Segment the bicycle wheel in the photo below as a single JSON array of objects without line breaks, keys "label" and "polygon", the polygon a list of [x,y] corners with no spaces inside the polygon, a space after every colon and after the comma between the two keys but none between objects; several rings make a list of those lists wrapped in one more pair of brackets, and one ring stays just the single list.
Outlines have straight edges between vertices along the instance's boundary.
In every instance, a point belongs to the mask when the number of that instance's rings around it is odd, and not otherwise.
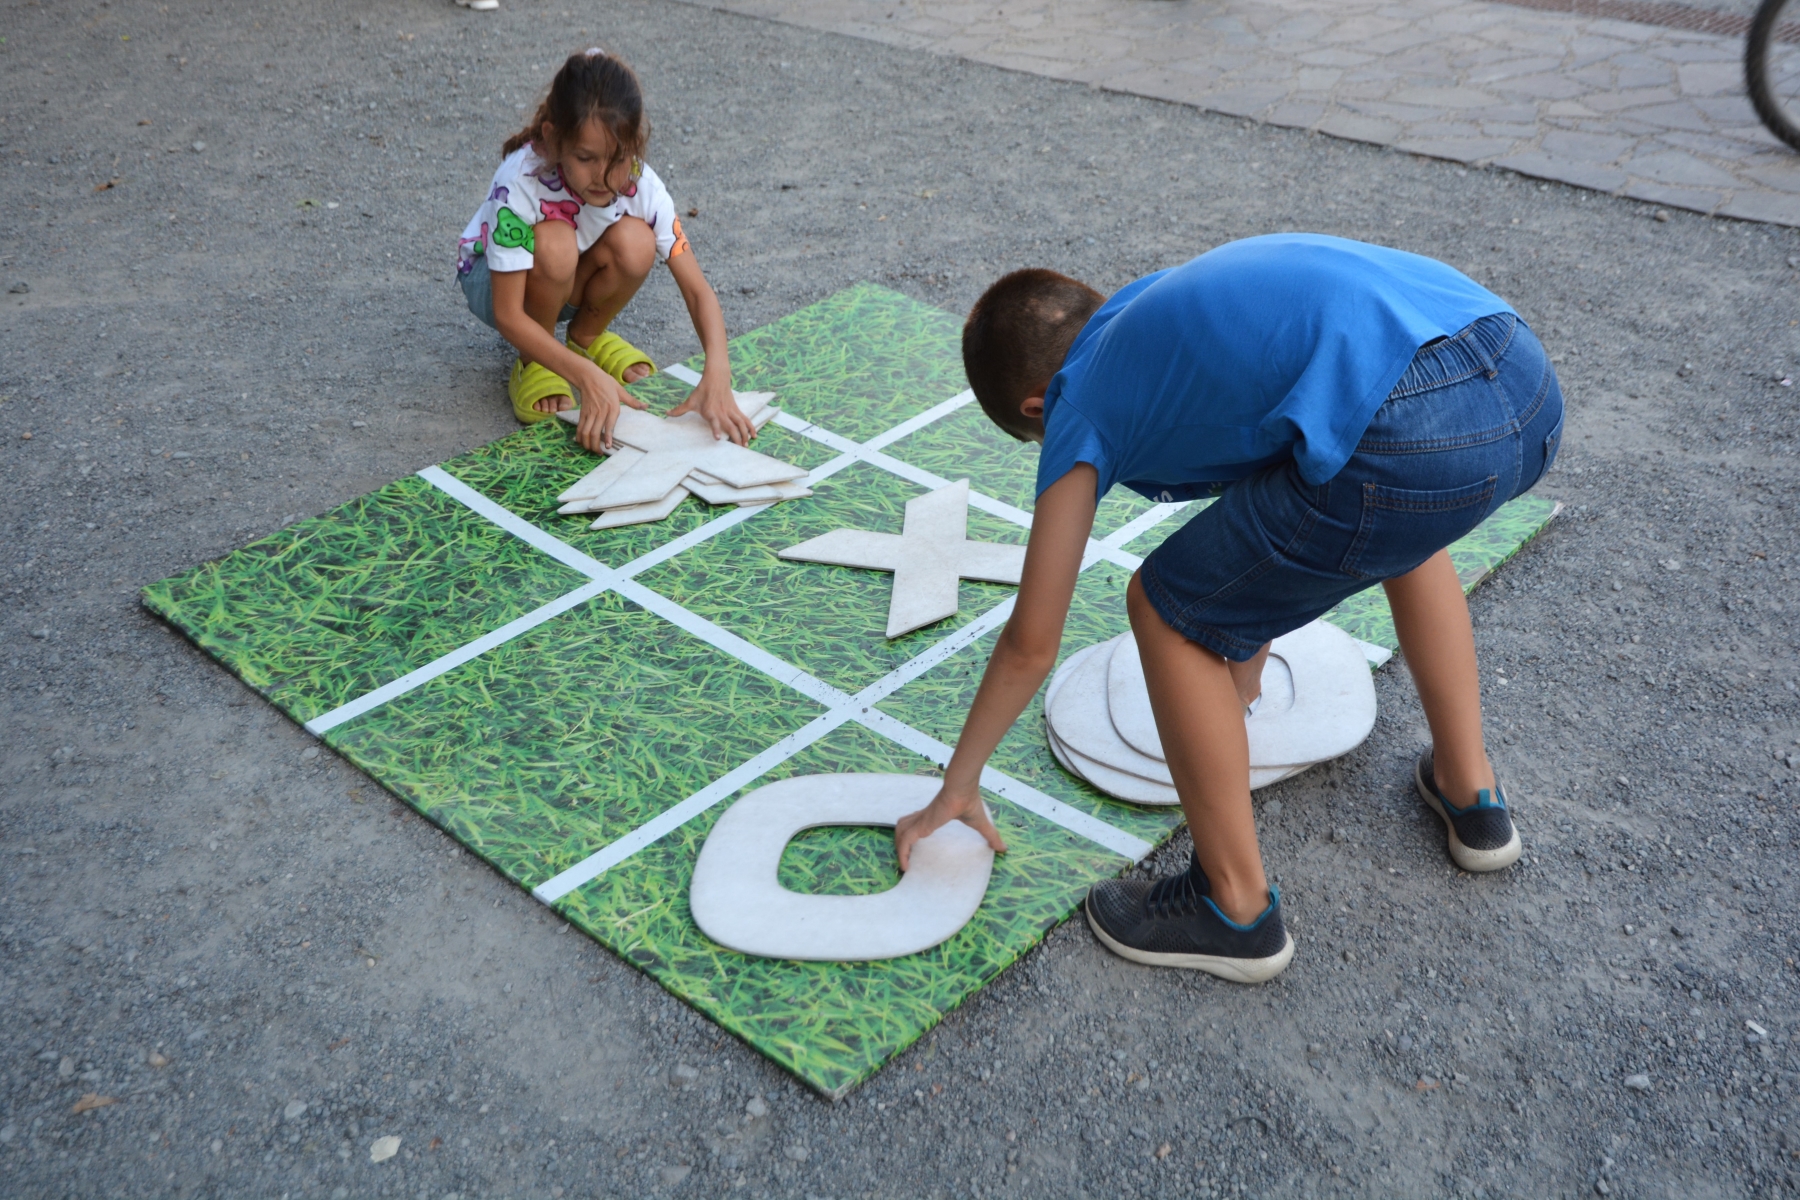
[{"label": "bicycle wheel", "polygon": [[1770,131],[1795,150],[1800,150],[1800,0],[1763,0],[1753,20],[1746,43],[1745,66],[1747,88],[1756,111]]}]

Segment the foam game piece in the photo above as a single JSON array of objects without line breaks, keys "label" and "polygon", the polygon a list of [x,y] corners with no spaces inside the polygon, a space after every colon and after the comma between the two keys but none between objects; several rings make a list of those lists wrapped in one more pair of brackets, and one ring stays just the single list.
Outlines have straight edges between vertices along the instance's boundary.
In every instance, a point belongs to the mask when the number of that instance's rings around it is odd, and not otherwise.
[{"label": "foam game piece", "polygon": [[615,445],[615,451],[559,495],[558,500],[566,506],[558,511],[567,513],[591,511],[599,509],[578,506],[589,504],[592,499],[605,491],[644,456],[642,451]]},{"label": "foam game piece", "polygon": [[[660,418],[635,409],[622,408],[613,432],[614,441],[642,453],[614,473],[598,467],[559,497],[564,503],[585,500],[601,510],[660,501],[695,469],[733,488],[749,488],[804,478],[807,470],[715,437],[706,421],[696,412],[673,418]],[[748,397],[760,411],[766,408],[769,393],[736,393],[741,408]],[[579,421],[579,409],[557,414],[572,424]]]},{"label": "foam game piece", "polygon": [[[1341,756],[1360,744],[1373,728],[1376,715],[1376,696],[1367,658],[1353,637],[1320,620],[1274,640],[1263,676],[1263,695],[1246,722],[1252,768],[1317,762]],[[1117,640],[1109,663],[1106,688],[1108,707],[1116,733],[1138,753],[1160,761],[1163,756],[1135,639],[1127,635]]]},{"label": "foam game piece", "polygon": [[1070,670],[1046,711],[1059,739],[1080,757],[1173,789],[1172,778],[1165,762],[1144,755],[1123,740],[1115,729],[1108,708],[1108,665],[1119,639],[1113,639],[1084,651],[1079,665]]},{"label": "foam game piece", "polygon": [[886,637],[893,638],[954,615],[957,609],[960,578],[1018,585],[1025,558],[1025,547],[968,541],[966,537],[969,480],[963,479],[907,502],[902,535],[841,528],[779,552],[779,558],[894,572]]},{"label": "foam game piece", "polygon": [[872,896],[809,895],[786,890],[778,881],[779,860],[788,842],[803,829],[836,825],[893,827],[899,818],[930,803],[941,781],[925,776],[848,773],[801,776],[775,782],[744,796],[719,818],[698,854],[690,885],[690,912],[703,933],[726,948],[761,957],[813,961],[872,961],[896,958],[929,949],[955,935],[971,919],[986,893],[994,854],[979,833],[955,820],[914,845],[910,868],[895,887]]},{"label": "foam game piece", "polygon": [[676,486],[665,497],[650,503],[606,509],[588,527],[596,530],[661,520],[669,516],[689,493],[684,487]]},{"label": "foam game piece", "polygon": [[770,503],[781,500],[803,498],[812,495],[811,489],[800,483],[779,483],[750,488],[734,488],[722,483],[699,479],[696,471],[682,483],[686,489],[711,505],[737,504],[741,505]]},{"label": "foam game piece", "polygon": [[[1118,734],[1108,705],[1111,660],[1127,642],[1136,647],[1130,633],[1085,648],[1070,656],[1053,676],[1045,698],[1046,725],[1052,752],[1064,768],[1115,798],[1148,805],[1171,805],[1179,802],[1167,764],[1127,744]],[[1312,762],[1252,765],[1249,788],[1255,791],[1310,768]]]}]

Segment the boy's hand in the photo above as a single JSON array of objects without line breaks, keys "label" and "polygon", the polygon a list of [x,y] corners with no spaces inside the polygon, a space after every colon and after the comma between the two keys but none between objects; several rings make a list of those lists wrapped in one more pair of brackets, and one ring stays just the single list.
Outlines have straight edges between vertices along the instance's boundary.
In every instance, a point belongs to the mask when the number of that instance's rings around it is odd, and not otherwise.
[{"label": "boy's hand", "polygon": [[710,373],[703,373],[701,380],[687,400],[667,413],[670,418],[689,412],[698,412],[710,425],[715,438],[728,437],[735,444],[744,446],[757,435],[752,422],[740,409],[729,385],[729,380]]},{"label": "boy's hand", "polygon": [[642,410],[646,404],[630,394],[617,381],[584,358],[578,373],[569,381],[580,391],[582,400],[576,440],[592,453],[610,452],[614,447],[612,436],[622,404]]},{"label": "boy's hand", "polygon": [[902,817],[896,824],[895,841],[900,868],[903,872],[908,869],[913,846],[952,820],[961,820],[981,834],[995,853],[1004,853],[1008,849],[983,805],[978,787],[963,789],[946,784],[925,808]]}]

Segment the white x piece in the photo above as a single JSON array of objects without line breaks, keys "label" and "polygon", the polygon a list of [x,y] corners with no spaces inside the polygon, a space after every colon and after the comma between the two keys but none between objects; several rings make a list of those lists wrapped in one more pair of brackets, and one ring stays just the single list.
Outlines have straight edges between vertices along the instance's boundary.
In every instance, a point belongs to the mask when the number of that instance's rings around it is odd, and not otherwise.
[{"label": "white x piece", "polygon": [[[628,456],[617,453],[558,497],[564,503],[586,502],[582,511],[606,510],[662,501],[696,469],[732,488],[744,489],[791,481],[805,476],[806,470],[715,437],[709,424],[697,412],[663,419],[629,407],[621,411],[613,432],[614,441],[641,453],[615,468],[614,461]],[[752,421],[767,405],[770,393],[734,393]],[[579,422],[579,409],[557,414],[569,423]]]},{"label": "white x piece", "polygon": [[956,614],[960,579],[968,579],[1017,585],[1021,578],[1026,548],[966,540],[969,482],[966,478],[907,502],[902,535],[841,528],[779,552],[779,558],[894,572],[886,637],[894,638]]}]

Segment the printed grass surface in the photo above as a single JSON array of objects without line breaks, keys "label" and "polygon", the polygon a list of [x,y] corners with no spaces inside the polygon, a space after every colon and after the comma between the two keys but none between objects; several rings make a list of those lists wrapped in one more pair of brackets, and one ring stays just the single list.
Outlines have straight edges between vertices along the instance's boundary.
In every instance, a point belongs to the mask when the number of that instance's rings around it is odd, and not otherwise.
[{"label": "printed grass surface", "polygon": [[967,388],[960,361],[960,319],[877,285],[861,283],[732,341],[729,348],[735,387],[741,391],[776,391],[782,408],[848,438],[864,442]]},{"label": "printed grass surface", "polygon": [[[1039,447],[1033,443],[1016,441],[993,424],[977,404],[970,404],[892,444],[886,452],[910,464],[952,480],[967,477],[980,480],[977,489],[1029,513],[1034,508]],[[1152,503],[1119,486],[1103,499],[1096,514],[1093,537],[1103,538],[1151,507]]]},{"label": "printed grass surface", "polygon": [[413,670],[585,583],[585,577],[526,546],[415,476],[409,476],[321,516],[297,523],[226,556],[144,588],[142,602],[291,717],[302,723]]},{"label": "printed grass surface", "polygon": [[[934,1026],[944,1015],[998,975],[1073,911],[1093,882],[1119,873],[1125,860],[1017,807],[989,796],[989,806],[1010,850],[996,858],[989,887],[977,915],[956,936],[933,950],[887,962],[838,964],[777,961],[740,955],[712,943],[695,928],[686,904],[692,864],[724,803],[557,903],[557,911],[697,1009],[827,1095],[840,1096]],[[745,790],[794,775],[841,771],[928,773],[926,762],[858,725],[845,725]],[[812,874],[843,879],[874,874],[879,856],[866,840],[835,833],[824,844],[846,850],[847,862],[831,866],[812,854]]]},{"label": "printed grass surface", "polygon": [[[328,744],[525,888],[542,883],[680,802],[816,717],[820,706],[677,627],[609,592],[327,733]],[[144,604],[301,722],[393,680],[587,581],[412,477],[144,590]],[[943,947],[883,964],[807,964],[754,959],[724,950],[698,933],[685,906],[692,862],[727,800],[563,898],[554,907],[623,958],[822,1093],[841,1096],[1025,953],[1077,907],[1088,886],[1127,865],[1118,855],[992,796],[994,816],[1009,842],[977,917]],[[639,581],[769,653],[849,692],[880,678],[1013,593],[1012,587],[963,582],[959,615],[891,643],[884,637],[890,574],[777,560],[776,551],[840,526],[900,532],[905,502],[923,490],[865,463],[822,481],[814,498],[770,507],[643,573]],[[843,436],[865,441],[961,391],[957,318],[865,283],[733,341],[736,387],[777,392],[781,408]],[[445,463],[446,470],[514,513],[599,560],[619,567],[731,511],[687,501],[665,522],[600,532],[555,513],[555,496],[595,464],[564,423],[549,420]],[[1030,510],[1037,448],[1010,442],[968,406],[888,448],[898,458]],[[781,860],[783,885],[814,894],[868,894],[898,880],[888,830],[829,827],[797,836]],[[1048,752],[1039,698],[993,758],[995,768],[1149,842],[1161,842],[1180,822],[1179,812],[1115,802],[1063,772]],[[881,709],[945,743],[955,742],[997,634],[992,633],[891,695]],[[756,782],[815,772],[930,772],[923,759],[859,725],[846,724]],[[1083,574],[1069,618],[1063,654],[1123,632],[1126,569],[1102,562]],[[1517,501],[1454,550],[1469,587],[1548,520],[1548,502]],[[811,469],[836,452],[769,425],[756,448]],[[1385,613],[1342,608],[1332,619],[1371,641],[1393,644]],[[633,387],[658,412],[682,401],[689,388],[662,374]],[[1146,503],[1119,491],[1101,507],[1100,537],[1146,509]],[[1019,545],[1023,528],[971,511],[970,536]],[[1129,547],[1142,554],[1191,514],[1181,513]]]},{"label": "printed grass surface", "polygon": [[[926,490],[870,464],[858,463],[820,482],[809,501],[781,504],[639,576],[639,582],[832,685],[853,692],[883,676],[1015,591],[1011,586],[963,580],[957,615],[891,641],[884,636],[893,576],[887,572],[779,560],[778,551],[840,527],[899,534],[904,527],[904,504]],[[971,539],[1023,545],[1028,535],[1024,528],[971,509],[968,528]]]},{"label": "printed grass surface", "polygon": [[532,888],[644,823],[818,715],[817,704],[609,592],[327,735],[327,743],[522,886]]}]

